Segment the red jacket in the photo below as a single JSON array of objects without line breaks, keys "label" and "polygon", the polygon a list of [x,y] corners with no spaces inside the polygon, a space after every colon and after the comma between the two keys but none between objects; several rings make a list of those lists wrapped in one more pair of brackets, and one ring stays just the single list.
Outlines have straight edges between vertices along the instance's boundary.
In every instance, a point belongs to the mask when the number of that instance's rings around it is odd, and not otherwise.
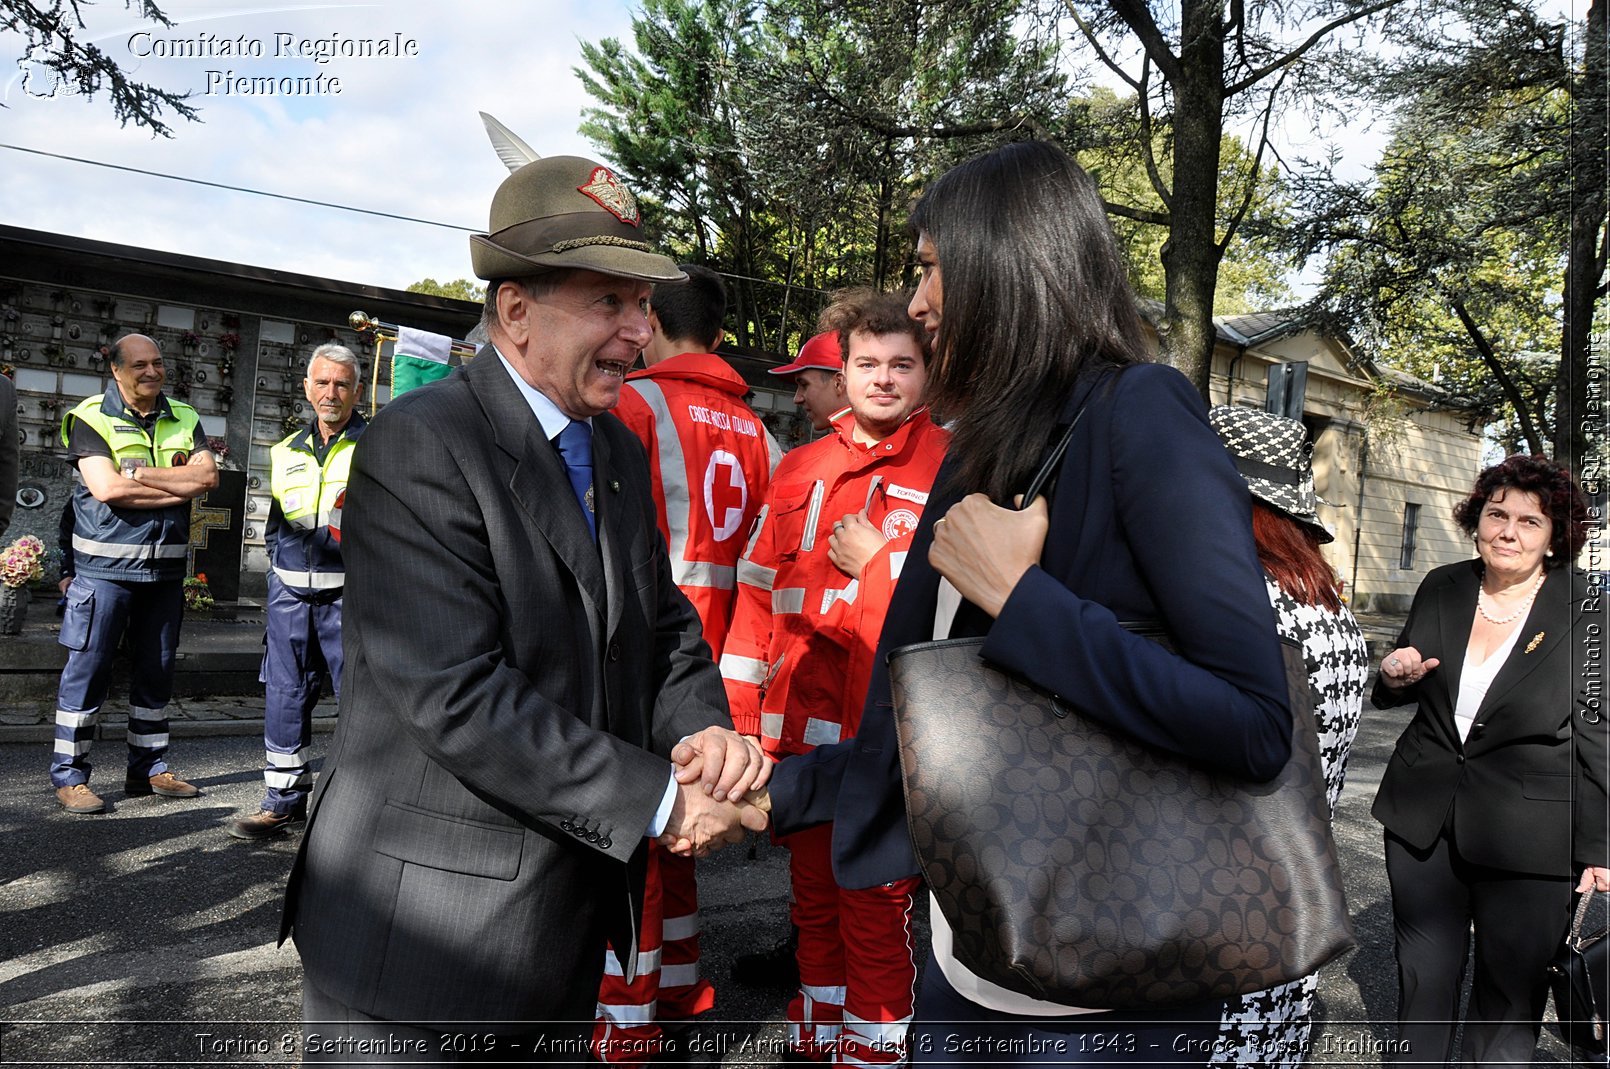
[{"label": "red jacket", "polygon": [[750,387],[723,359],[711,354],[684,353],[630,374],[614,412],[643,443],[648,453],[659,526],[668,546],[674,580],[695,607],[714,657],[720,657],[733,608],[736,565],[781,452],[756,415],[741,399]]},{"label": "red jacket", "polygon": [[[948,443],[949,434],[933,424],[924,407],[886,440],[869,447],[853,442],[854,416],[846,412],[833,422],[834,433],[789,453],[775,470],[763,513],[739,567],[739,601],[720,663],[735,726],[742,733],[761,736],[763,749],[783,757],[854,736],[871,671],[873,653],[901,567]],[[888,540],[853,580],[828,561],[828,541],[834,521],[863,510]]]}]

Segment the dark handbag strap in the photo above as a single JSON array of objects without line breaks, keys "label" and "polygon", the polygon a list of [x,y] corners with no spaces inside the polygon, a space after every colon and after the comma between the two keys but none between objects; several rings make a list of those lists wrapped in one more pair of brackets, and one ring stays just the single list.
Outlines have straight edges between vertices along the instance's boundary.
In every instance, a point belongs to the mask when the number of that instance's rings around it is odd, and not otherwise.
[{"label": "dark handbag strap", "polygon": [[1047,494],[1072,439],[1075,430],[1085,411],[1091,396],[1101,382],[1097,381],[1089,385],[1072,419],[1064,432],[1051,448],[1023,494],[1021,504],[1016,507],[1020,510],[1028,508],[1041,494]]}]

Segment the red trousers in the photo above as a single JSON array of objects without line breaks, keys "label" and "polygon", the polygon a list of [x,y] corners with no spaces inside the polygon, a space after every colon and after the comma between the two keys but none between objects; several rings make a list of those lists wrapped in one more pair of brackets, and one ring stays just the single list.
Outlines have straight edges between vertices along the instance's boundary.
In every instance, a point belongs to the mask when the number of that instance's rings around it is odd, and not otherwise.
[{"label": "red trousers", "polygon": [[800,933],[797,956],[801,988],[787,1008],[791,1047],[813,1060],[851,1066],[891,1066],[905,1063],[905,1037],[913,1011],[916,974],[911,916],[918,879],[910,878],[867,890],[839,888],[831,867],[831,825],[824,825],[778,840],[791,851],[792,918]]},{"label": "red trousers", "polygon": [[650,841],[642,925],[640,930],[637,977],[628,985],[612,950],[606,952],[605,974],[600,986],[594,1035],[595,1053],[601,1061],[624,1066],[642,1066],[660,1052],[661,1020],[686,1020],[714,1008],[714,985],[699,976],[699,926],[694,859],[675,856]]}]

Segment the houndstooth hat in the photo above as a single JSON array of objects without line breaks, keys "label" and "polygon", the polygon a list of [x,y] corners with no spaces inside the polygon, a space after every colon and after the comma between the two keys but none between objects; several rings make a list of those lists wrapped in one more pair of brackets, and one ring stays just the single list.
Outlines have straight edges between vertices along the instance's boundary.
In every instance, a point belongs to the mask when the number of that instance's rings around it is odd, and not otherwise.
[{"label": "houndstooth hat", "polygon": [[1246,407],[1216,406],[1209,411],[1209,421],[1222,440],[1254,496],[1313,529],[1323,544],[1333,541],[1334,536],[1319,519],[1315,510],[1320,501],[1315,492],[1311,458],[1312,447],[1307,441],[1306,429],[1301,421]]}]

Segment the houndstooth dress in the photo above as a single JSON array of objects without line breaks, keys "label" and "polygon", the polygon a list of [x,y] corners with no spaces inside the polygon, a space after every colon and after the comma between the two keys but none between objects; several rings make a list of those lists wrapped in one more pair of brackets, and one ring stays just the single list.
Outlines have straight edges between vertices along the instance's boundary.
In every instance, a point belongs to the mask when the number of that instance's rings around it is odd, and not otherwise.
[{"label": "houndstooth dress", "polygon": [[[1338,614],[1320,606],[1301,605],[1266,577],[1267,590],[1277,616],[1277,629],[1282,637],[1299,642],[1316,695],[1316,718],[1330,808],[1333,814],[1344,780],[1347,755],[1359,726],[1366,677],[1369,669],[1367,644],[1355,619],[1345,605]],[[1316,974],[1277,987],[1232,999],[1227,1004],[1211,1066],[1296,1066],[1305,1061],[1310,1042],[1312,1000],[1317,987]]]}]

